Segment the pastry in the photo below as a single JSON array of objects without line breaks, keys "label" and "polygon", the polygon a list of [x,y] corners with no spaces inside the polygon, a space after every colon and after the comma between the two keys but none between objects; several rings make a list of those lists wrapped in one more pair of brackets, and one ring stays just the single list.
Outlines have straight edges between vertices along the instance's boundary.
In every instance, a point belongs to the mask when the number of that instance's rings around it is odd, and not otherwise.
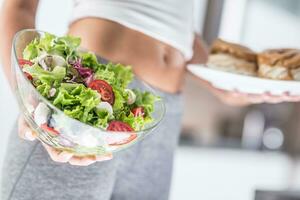
[{"label": "pastry", "polygon": [[254,76],[257,74],[257,56],[255,52],[248,48],[238,44],[226,42],[220,39],[217,39],[212,45],[208,61],[208,67],[230,72],[247,75]]},{"label": "pastry", "polygon": [[260,77],[283,80],[295,80],[300,81],[300,50],[296,49],[271,49],[263,52],[258,55],[258,61],[259,69],[258,73]]}]

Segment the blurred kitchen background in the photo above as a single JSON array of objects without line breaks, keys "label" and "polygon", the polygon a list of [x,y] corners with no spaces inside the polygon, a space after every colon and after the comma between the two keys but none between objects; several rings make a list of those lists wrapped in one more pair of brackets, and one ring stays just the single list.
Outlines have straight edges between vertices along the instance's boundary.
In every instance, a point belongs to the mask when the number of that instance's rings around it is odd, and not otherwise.
[{"label": "blurred kitchen background", "polygon": [[[171,195],[171,200],[180,200],[184,199],[195,200],[217,200],[221,199],[236,200],[251,200],[300,199],[300,107],[300,103],[285,103],[274,105],[264,104],[238,108],[224,105],[201,86],[196,79],[188,75],[186,79],[185,98],[185,111],[180,146],[176,154],[174,174]],[[208,45],[217,37],[247,45],[257,51],[274,47],[300,47],[300,1],[296,0],[195,0],[195,30],[201,34]],[[41,0],[37,21],[37,28],[60,35],[66,33],[72,0]],[[2,137],[0,143],[0,156],[2,160],[6,147],[6,138],[18,115],[17,105],[7,85],[2,73],[0,73],[0,121]]]}]

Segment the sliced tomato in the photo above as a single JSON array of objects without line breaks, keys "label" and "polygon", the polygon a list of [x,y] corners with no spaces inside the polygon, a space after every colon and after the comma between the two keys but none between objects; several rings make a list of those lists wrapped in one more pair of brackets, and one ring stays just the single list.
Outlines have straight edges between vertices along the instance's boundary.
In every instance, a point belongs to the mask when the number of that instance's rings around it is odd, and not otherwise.
[{"label": "sliced tomato", "polygon": [[130,137],[125,140],[110,144],[110,145],[115,146],[127,144],[131,142],[132,141],[137,138],[137,135],[134,133],[130,133]]},{"label": "sliced tomato", "polygon": [[45,123],[41,125],[41,128],[45,131],[53,135],[59,135],[59,132],[54,129],[55,128],[49,127],[47,123]]},{"label": "sliced tomato", "polygon": [[90,83],[89,83],[88,87],[92,89],[97,91],[101,96],[101,100],[109,103],[113,106],[115,98],[114,93],[112,88],[106,81],[102,80],[95,80]]},{"label": "sliced tomato", "polygon": [[26,64],[32,66],[34,63],[28,60],[20,58],[19,60],[18,58],[18,62],[21,67],[22,67]]},{"label": "sliced tomato", "polygon": [[29,73],[25,72],[24,71],[25,76],[31,81],[33,80],[33,78]]},{"label": "sliced tomato", "polygon": [[108,128],[106,129],[109,131],[124,132],[132,132],[134,131],[132,127],[126,123],[119,121],[114,120],[116,121],[111,121],[109,124]]},{"label": "sliced tomato", "polygon": [[[108,127],[107,129],[108,131],[123,132],[132,132],[134,131],[132,127],[131,126],[123,122],[119,121],[114,121],[110,122]],[[126,140],[120,141],[109,145],[113,145],[113,146],[126,144],[132,141],[137,138],[137,134],[135,133],[128,133],[131,135]]]},{"label": "sliced tomato", "polygon": [[135,117],[139,117],[139,116],[143,117],[145,115],[144,108],[140,106],[140,107],[133,108],[131,111]]},{"label": "sliced tomato", "polygon": [[[32,66],[34,63],[28,60],[22,59],[18,59],[18,62],[21,67],[25,66],[23,65],[28,65]],[[24,71],[25,76],[30,80],[33,80],[33,78],[29,73],[25,72]]]}]

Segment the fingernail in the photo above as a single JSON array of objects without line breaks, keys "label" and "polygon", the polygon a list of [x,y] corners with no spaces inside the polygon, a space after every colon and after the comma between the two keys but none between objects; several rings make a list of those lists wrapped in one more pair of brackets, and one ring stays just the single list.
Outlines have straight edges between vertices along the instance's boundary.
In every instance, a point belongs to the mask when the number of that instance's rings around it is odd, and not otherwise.
[{"label": "fingernail", "polygon": [[103,157],[97,157],[97,159],[95,160],[100,161],[105,161],[113,159],[112,158],[112,156],[105,156]]},{"label": "fingernail", "polygon": [[30,141],[36,140],[35,139],[35,138],[30,130],[27,130],[24,135],[26,137],[24,138]]}]

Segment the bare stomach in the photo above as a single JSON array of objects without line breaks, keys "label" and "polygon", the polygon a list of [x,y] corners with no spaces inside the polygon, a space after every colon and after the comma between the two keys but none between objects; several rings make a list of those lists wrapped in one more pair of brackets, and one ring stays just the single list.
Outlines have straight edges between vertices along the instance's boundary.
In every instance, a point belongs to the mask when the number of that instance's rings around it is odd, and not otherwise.
[{"label": "bare stomach", "polygon": [[70,27],[69,34],[81,37],[82,39],[82,47],[86,48],[107,59],[113,62],[132,66],[135,73],[141,79],[155,87],[167,92],[174,93],[180,91],[182,86],[185,69],[185,61],[183,56],[180,51],[155,39],[111,21],[98,18],[84,18],[73,23]]}]

